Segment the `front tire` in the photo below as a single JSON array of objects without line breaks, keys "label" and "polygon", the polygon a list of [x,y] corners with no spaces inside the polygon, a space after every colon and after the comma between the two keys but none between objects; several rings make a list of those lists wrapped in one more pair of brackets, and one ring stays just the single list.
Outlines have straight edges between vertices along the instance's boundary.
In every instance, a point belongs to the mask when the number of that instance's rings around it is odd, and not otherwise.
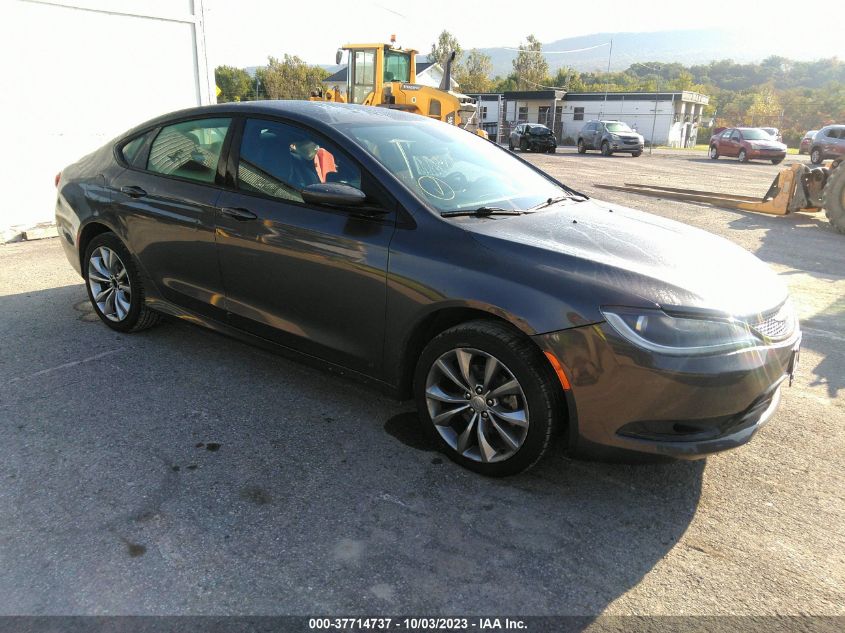
[{"label": "front tire", "polygon": [[415,372],[414,393],[422,426],[448,457],[464,467],[488,476],[507,476],[526,470],[535,464],[547,451],[554,431],[560,424],[564,407],[562,390],[547,360],[536,346],[522,334],[508,326],[494,321],[476,320],[450,328],[432,339],[422,352]]},{"label": "front tire", "polygon": [[612,155],[612,150],[611,152],[609,144],[607,141],[603,141],[601,145],[601,154],[604,156],[608,156]]},{"label": "front tire", "polygon": [[524,138],[520,140],[520,151],[525,152],[529,150],[529,146],[527,141],[528,140]]},{"label": "front tire", "polygon": [[719,157],[719,153],[717,147],[713,144],[710,148],[709,153],[709,157],[714,160],[718,159]]},{"label": "front tire", "polygon": [[159,315],[146,306],[144,288],[136,263],[126,247],[114,233],[108,232],[96,236],[87,246],[83,262],[83,272],[88,295],[95,312],[108,327],[120,332],[135,332],[154,326],[159,320]]},{"label": "front tire", "polygon": [[509,139],[508,144],[509,149],[510,151],[514,151],[514,147],[512,139]]}]

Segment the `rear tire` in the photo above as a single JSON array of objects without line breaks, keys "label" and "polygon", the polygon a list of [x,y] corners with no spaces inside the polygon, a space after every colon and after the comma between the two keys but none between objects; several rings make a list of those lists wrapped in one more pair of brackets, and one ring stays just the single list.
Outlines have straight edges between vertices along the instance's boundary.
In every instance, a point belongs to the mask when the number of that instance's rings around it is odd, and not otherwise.
[{"label": "rear tire", "polygon": [[509,149],[510,151],[514,151],[514,147],[513,143],[511,139],[509,139],[508,144]]},{"label": "rear tire", "polygon": [[745,149],[741,149],[739,152],[738,157],[739,162],[743,163],[747,163],[748,162],[748,158],[747,153]]},{"label": "rear tire", "polygon": [[777,165],[783,162],[784,158],[779,158],[777,159],[771,159],[771,163],[774,165]]},{"label": "rear tire", "polygon": [[823,159],[822,158],[822,154],[820,148],[813,148],[810,154],[810,160],[812,164],[817,165],[821,163]]},{"label": "rear tire", "polygon": [[[414,394],[422,427],[450,459],[475,472],[496,477],[516,474],[533,466],[548,450],[554,430],[561,424],[565,405],[561,387],[548,361],[537,347],[521,333],[503,323],[485,320],[477,320],[458,325],[443,332],[430,341],[421,354],[415,373]],[[491,356],[496,362],[490,378],[486,378]],[[460,359],[465,359],[466,365],[462,368]],[[439,418],[437,426],[432,418]]]},{"label": "rear tire", "polygon": [[711,145],[710,148],[709,153],[709,157],[714,160],[718,159],[719,157],[719,153],[717,148],[715,145]]},{"label": "rear tire", "polygon": [[556,153],[556,146],[554,146],[547,150],[548,152],[548,153],[552,154]]},{"label": "rear tire", "polygon": [[583,139],[579,139],[577,143],[577,152],[580,154],[585,154],[586,152],[586,147],[584,143]]},{"label": "rear tire", "polygon": [[632,152],[632,157],[636,157],[634,158],[641,156],[642,152],[643,151],[635,151],[637,152]]},{"label": "rear tire", "polygon": [[601,154],[604,156],[611,156],[612,154],[609,144],[607,141],[603,141],[601,145]]},{"label": "rear tire", "polygon": [[828,180],[822,193],[822,205],[826,215],[832,227],[840,233],[845,234],[845,161],[829,174]]},{"label": "rear tire", "polygon": [[141,331],[157,324],[161,316],[145,305],[145,293],[142,280],[136,262],[126,247],[114,233],[108,232],[95,236],[87,246],[82,265],[83,275],[88,295],[95,312],[106,325],[114,330],[125,333]]}]

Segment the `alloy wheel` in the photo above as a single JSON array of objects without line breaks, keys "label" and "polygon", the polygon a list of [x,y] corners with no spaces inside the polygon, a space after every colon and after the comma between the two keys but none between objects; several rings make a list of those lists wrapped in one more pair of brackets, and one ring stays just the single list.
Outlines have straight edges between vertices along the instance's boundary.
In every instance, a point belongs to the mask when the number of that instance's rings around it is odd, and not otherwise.
[{"label": "alloy wheel", "polygon": [[425,397],[429,414],[436,430],[448,445],[460,455],[474,461],[487,463],[507,460],[518,451],[526,439],[529,427],[529,412],[526,398],[521,385],[504,363],[488,353],[472,348],[457,348],[442,354],[430,368],[426,380]]},{"label": "alloy wheel", "polygon": [[131,286],[126,267],[114,250],[105,246],[100,246],[93,251],[88,262],[88,283],[95,303],[99,311],[108,319],[115,322],[123,321],[129,313],[131,305]]}]

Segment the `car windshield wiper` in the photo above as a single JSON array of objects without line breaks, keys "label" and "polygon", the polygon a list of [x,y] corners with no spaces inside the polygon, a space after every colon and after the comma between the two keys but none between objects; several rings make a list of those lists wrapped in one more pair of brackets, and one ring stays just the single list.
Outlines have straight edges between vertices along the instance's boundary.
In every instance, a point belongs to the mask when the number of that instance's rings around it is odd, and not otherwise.
[{"label": "car windshield wiper", "polygon": [[470,216],[485,217],[493,215],[520,215],[526,212],[514,209],[506,209],[498,207],[483,206],[475,209],[445,211],[441,213],[441,217]]},{"label": "car windshield wiper", "polygon": [[576,200],[575,196],[570,195],[563,196],[551,197],[539,204],[529,209],[532,211],[540,209],[556,204],[565,200]]}]

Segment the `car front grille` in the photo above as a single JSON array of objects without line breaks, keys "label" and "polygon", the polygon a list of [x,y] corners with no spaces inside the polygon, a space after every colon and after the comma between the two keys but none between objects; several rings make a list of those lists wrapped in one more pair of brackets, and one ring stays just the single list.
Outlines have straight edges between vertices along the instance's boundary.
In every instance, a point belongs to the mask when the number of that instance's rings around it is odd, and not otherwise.
[{"label": "car front grille", "polygon": [[771,312],[766,315],[760,315],[758,319],[749,321],[749,326],[762,337],[772,340],[780,340],[785,339],[792,335],[795,328],[795,318],[791,307],[787,303],[776,311]]}]

